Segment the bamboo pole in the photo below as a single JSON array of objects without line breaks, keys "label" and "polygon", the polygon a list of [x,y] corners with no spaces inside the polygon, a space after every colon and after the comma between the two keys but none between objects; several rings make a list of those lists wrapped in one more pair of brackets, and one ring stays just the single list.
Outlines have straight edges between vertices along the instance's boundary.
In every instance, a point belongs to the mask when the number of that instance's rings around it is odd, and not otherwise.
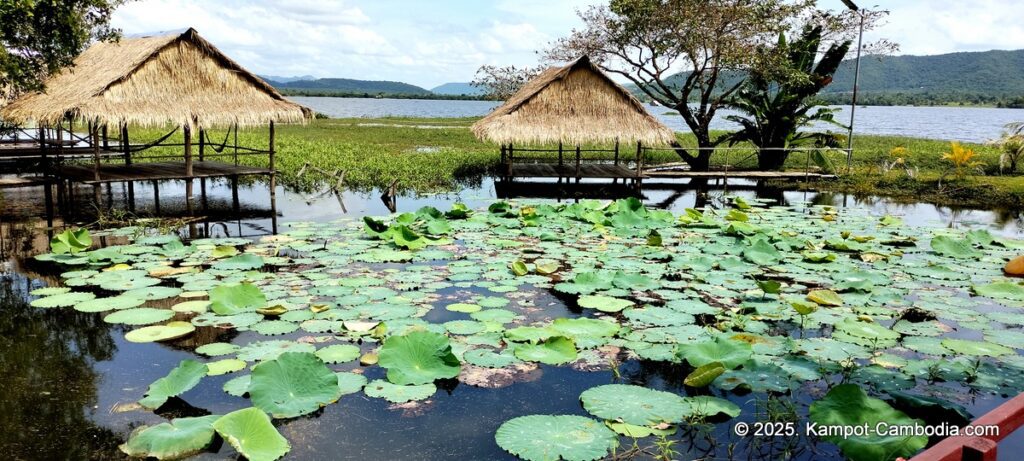
[{"label": "bamboo pole", "polygon": [[275,168],[275,128],[274,121],[270,121],[269,126],[269,169],[273,172]]},{"label": "bamboo pole", "polygon": [[123,123],[121,127],[121,144],[124,161],[126,165],[132,165],[130,146],[129,137],[129,133],[127,123]]},{"label": "bamboo pole", "polygon": [[637,143],[636,166],[636,174],[638,178],[642,175],[643,162],[642,157],[642,150],[643,152],[642,144],[639,140]]},{"label": "bamboo pole", "polygon": [[204,129],[200,128],[198,135],[198,139],[199,143],[198,148],[198,158],[200,162],[204,162],[205,146],[205,142],[206,134]]}]

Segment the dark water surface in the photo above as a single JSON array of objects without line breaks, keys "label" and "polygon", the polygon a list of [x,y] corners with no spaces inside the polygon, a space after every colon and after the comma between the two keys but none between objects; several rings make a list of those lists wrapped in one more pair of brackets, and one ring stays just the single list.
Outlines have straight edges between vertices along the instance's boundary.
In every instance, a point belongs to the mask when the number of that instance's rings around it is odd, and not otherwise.
[{"label": "dark water surface", "polygon": [[[238,374],[204,378],[194,389],[164,407],[159,415],[127,406],[142,396],[148,385],[186,358],[195,358],[194,345],[218,341],[245,343],[257,337],[254,333],[208,333],[170,344],[137,344],[124,341],[125,327],[105,324],[101,314],[80,313],[71,309],[36,309],[29,306],[31,289],[58,283],[58,277],[30,257],[48,250],[40,189],[4,190],[0,202],[0,458],[34,460],[123,459],[117,447],[137,425],[162,423],[164,418],[226,413],[241,408],[242,401],[223,392],[221,385]],[[585,414],[578,401],[578,394],[591,387],[616,381],[609,370],[585,372],[566,367],[544,366],[527,381],[499,389],[485,389],[444,381],[427,405],[401,409],[357,392],[312,415],[275,423],[293,447],[287,459],[323,460],[342,459],[420,460],[427,459],[512,459],[495,444],[492,436],[500,424],[516,416],[535,414]],[[185,236],[264,236],[286,221],[321,221],[390,213],[378,193],[308,196],[278,188],[272,208],[266,184],[245,185],[238,191],[239,211],[232,210],[232,194],[225,182],[213,181],[207,184],[205,207],[194,198],[192,207],[217,218],[184,228]],[[1024,226],[1018,214],[1004,211],[958,210],[924,204],[903,205],[876,198],[784,191],[736,181],[697,190],[649,181],[643,192],[647,204],[681,212],[685,207],[714,205],[726,194],[770,199],[797,206],[816,204],[869,208],[879,214],[901,215],[909,225],[987,228],[1005,236],[1021,236]],[[836,447],[826,444],[811,445],[807,440],[761,440],[757,445],[730,434],[731,421],[706,432],[695,430],[682,434],[677,460],[704,457],[744,459],[828,459],[837,457]],[[658,362],[630,361],[621,365],[619,381],[685,394],[682,368]],[[444,210],[459,200],[474,208],[497,196],[495,184],[486,179],[482,186],[451,194],[421,197],[397,197],[397,212],[413,211],[427,204]],[[161,184],[160,214],[181,214],[187,208],[183,183]],[[765,395],[725,395],[744,409],[739,421],[755,421],[755,403]],[[145,215],[156,211],[151,188],[136,188],[136,214]],[[981,396],[966,405],[977,416],[1005,401],[1001,398]],[[550,294],[538,292],[538,305],[557,302],[545,316],[574,316]],[[104,195],[116,209],[129,210],[124,189],[117,185]],[[1024,446],[1020,433],[999,447],[1005,459],[1013,459]],[[535,197],[550,194],[550,184],[516,184],[515,191]],[[195,459],[233,459],[234,451],[226,444]],[[383,370],[374,366],[366,369],[368,379],[383,377]],[[809,399],[814,390],[799,393],[797,398]],[[463,315],[436,310],[438,315]],[[354,363],[336,370],[359,368]],[[298,333],[280,338],[295,339]]]}]

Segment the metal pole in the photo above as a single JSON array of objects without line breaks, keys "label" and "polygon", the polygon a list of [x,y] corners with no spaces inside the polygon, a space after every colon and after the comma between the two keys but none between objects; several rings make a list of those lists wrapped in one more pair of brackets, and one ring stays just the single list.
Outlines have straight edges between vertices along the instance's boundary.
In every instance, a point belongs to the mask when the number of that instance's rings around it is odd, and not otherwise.
[{"label": "metal pole", "polygon": [[849,174],[852,164],[853,142],[854,124],[858,90],[863,33],[865,17],[865,13],[859,10],[860,18],[857,51],[855,65],[854,85],[851,106],[851,111],[847,152],[847,171]]}]

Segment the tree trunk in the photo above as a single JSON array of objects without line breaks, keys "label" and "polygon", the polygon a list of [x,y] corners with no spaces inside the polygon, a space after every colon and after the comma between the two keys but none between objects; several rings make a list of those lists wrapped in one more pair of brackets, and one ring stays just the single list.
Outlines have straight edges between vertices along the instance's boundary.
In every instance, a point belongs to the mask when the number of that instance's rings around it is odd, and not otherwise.
[{"label": "tree trunk", "polygon": [[765,171],[774,171],[782,169],[789,155],[789,151],[771,150],[762,150],[758,152],[758,165],[760,170]]}]

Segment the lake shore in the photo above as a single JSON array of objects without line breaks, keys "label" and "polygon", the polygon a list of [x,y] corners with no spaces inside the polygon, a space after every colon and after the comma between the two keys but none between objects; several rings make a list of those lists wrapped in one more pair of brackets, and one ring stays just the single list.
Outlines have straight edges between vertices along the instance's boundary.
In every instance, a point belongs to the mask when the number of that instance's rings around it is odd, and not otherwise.
[{"label": "lake shore", "polygon": [[[387,117],[368,118],[320,119],[305,125],[284,125],[278,130],[276,166],[283,184],[296,190],[313,191],[330,183],[333,179],[308,168],[300,175],[306,165],[328,172],[344,172],[345,188],[364,191],[384,187],[396,179],[400,190],[421,194],[456,191],[467,185],[478,184],[481,178],[494,173],[500,161],[498,146],[476,140],[468,128],[477,118],[431,118]],[[788,184],[793,187],[868,195],[879,195],[944,205],[1013,209],[1024,209],[1024,182],[1019,175],[999,175],[999,151],[990,145],[965,143],[974,151],[984,173],[957,179],[952,176],[950,164],[941,157],[950,150],[949,142],[896,136],[857,135],[854,139],[854,153],[849,174],[842,174],[839,180]],[[712,163],[721,167],[727,160],[735,168],[755,168],[756,159],[740,150],[727,159],[723,156],[714,156]],[[670,150],[648,154],[647,164],[679,162],[679,157]],[[265,142],[264,133],[241,131],[242,140],[254,145]],[[905,167],[886,168],[897,158],[890,153],[899,146],[907,150],[902,156]],[[805,155],[797,153],[790,157],[786,167],[794,169],[804,168]],[[841,171],[845,172],[845,157],[840,151],[829,156]],[[685,146],[696,145],[690,134],[678,133],[680,143]],[[244,162],[259,167],[265,159],[249,156]],[[146,130],[143,139],[155,138],[163,134],[157,130]],[[211,138],[217,139],[218,133],[211,133]]]}]

